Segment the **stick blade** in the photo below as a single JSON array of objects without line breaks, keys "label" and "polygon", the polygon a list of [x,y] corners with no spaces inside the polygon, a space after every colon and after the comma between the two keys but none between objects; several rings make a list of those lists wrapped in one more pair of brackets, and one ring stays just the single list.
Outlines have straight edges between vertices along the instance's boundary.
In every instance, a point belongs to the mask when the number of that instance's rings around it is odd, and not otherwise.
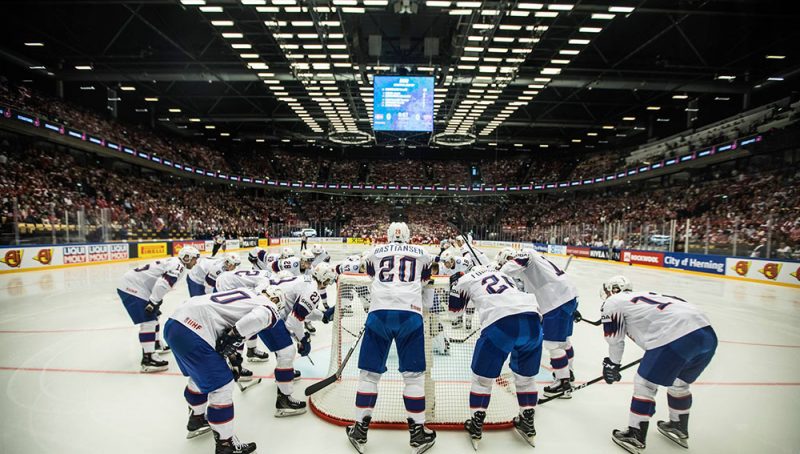
[{"label": "stick blade", "polygon": [[337,381],[338,378],[335,374],[311,385],[306,388],[304,392],[306,396],[310,396],[315,393],[321,390]]}]

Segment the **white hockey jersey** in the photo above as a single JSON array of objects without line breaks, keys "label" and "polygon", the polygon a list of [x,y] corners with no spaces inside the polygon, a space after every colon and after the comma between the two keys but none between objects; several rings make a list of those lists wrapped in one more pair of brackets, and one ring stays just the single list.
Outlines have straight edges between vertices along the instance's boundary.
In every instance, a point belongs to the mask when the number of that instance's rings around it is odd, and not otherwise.
[{"label": "white hockey jersey", "polygon": [[422,313],[422,293],[423,285],[429,280],[431,273],[431,265],[434,258],[421,247],[402,243],[391,243],[387,245],[377,246],[370,250],[366,259],[366,272],[373,278],[371,286],[371,311],[380,310],[401,310]]},{"label": "white hockey jersey", "polygon": [[324,262],[329,262],[331,258],[327,251],[323,250],[321,253],[316,255],[315,257],[312,261],[312,268],[317,265]]},{"label": "white hockey jersey", "polygon": [[521,313],[529,312],[541,315],[536,297],[531,294],[525,293],[517,289],[512,278],[502,272],[488,269],[480,269],[467,273],[458,280],[457,284],[451,291],[448,305],[450,310],[456,312],[464,309],[468,303],[472,303],[477,311],[481,327],[485,327],[504,317]]},{"label": "white hockey jersey", "polygon": [[220,260],[219,258],[204,257],[200,257],[195,265],[188,273],[188,278],[194,282],[198,284],[205,284],[205,279],[206,275],[211,271],[212,266]]},{"label": "white hockey jersey", "polygon": [[664,295],[653,292],[621,292],[608,297],[600,308],[605,338],[609,344],[609,358],[618,365],[621,361],[624,350],[624,339],[626,335],[645,351],[663,346],[681,337],[699,329],[711,325],[708,317],[693,305],[677,297]]},{"label": "white hockey jersey", "polygon": [[216,279],[225,271],[225,260],[221,259],[212,264],[204,277],[204,284],[206,289],[206,293],[211,293],[216,285]]},{"label": "white hockey jersey", "polygon": [[[472,260],[473,264],[487,265],[490,263],[490,259],[481,251],[480,251],[473,246],[471,251],[469,245],[463,244],[460,249],[462,257]],[[474,249],[475,254],[471,253]]]},{"label": "white hockey jersey", "polygon": [[514,260],[510,260],[500,268],[502,272],[522,281],[527,292],[535,294],[542,314],[546,314],[558,307],[578,297],[577,288],[571,283],[563,270],[533,249],[524,249]]},{"label": "white hockey jersey", "polygon": [[220,274],[216,279],[215,292],[221,292],[241,288],[255,289],[259,285],[268,283],[272,276],[271,271],[261,270],[240,270],[238,271],[227,271]]},{"label": "white hockey jersey", "polygon": [[268,263],[270,267],[272,263],[280,259],[281,254],[277,253],[271,253],[267,254],[267,263]]},{"label": "white hockey jersey", "polygon": [[248,338],[264,329],[271,327],[278,319],[277,307],[266,297],[245,289],[238,289],[230,291],[197,296],[189,299],[177,308],[170,318],[182,324],[203,338],[214,349],[218,337],[234,326],[241,335]]},{"label": "white hockey jersey", "polygon": [[347,257],[338,264],[336,265],[335,269],[337,274],[348,273],[359,273],[360,271],[361,259],[359,255],[352,255]]},{"label": "white hockey jersey", "polygon": [[126,272],[123,276],[122,281],[118,289],[142,299],[156,302],[161,301],[164,297],[172,288],[176,282],[181,276],[184,270],[184,266],[177,257],[172,257],[153,262]]},{"label": "white hockey jersey", "polygon": [[287,271],[294,275],[298,276],[301,274],[300,265],[300,259],[297,257],[288,257],[290,258],[280,259],[276,260],[271,263],[271,269],[273,273],[277,273],[281,271]]},{"label": "white hockey jersey", "polygon": [[470,258],[466,257],[454,257],[454,268],[447,268],[441,261],[439,268],[439,274],[449,276],[459,272],[465,272],[473,266],[474,262]]},{"label": "white hockey jersey", "polygon": [[279,307],[279,316],[285,321],[287,329],[298,339],[302,339],[305,333],[304,322],[321,320],[322,312],[316,307],[322,298],[313,279],[309,276],[295,276],[272,280],[270,284],[278,286],[283,291],[284,299],[283,307]]},{"label": "white hockey jersey", "polygon": [[254,270],[270,270],[270,264],[268,260],[268,254],[266,250],[257,247],[249,253],[248,258],[252,265]]}]

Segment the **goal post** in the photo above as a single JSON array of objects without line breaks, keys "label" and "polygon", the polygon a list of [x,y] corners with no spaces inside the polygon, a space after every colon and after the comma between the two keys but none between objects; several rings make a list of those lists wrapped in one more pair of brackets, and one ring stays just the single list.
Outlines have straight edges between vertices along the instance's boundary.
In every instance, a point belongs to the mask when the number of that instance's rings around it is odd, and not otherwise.
[{"label": "goal post", "polygon": [[[463,429],[463,422],[470,417],[469,394],[471,383],[471,358],[479,333],[472,333],[479,328],[477,314],[468,313],[458,316],[448,311],[449,281],[448,276],[435,276],[433,286],[427,291],[428,303],[423,315],[424,323],[426,370],[425,375],[426,411],[426,424],[439,429]],[[353,344],[365,323],[370,303],[370,277],[364,274],[345,274],[339,276],[336,293],[336,314],[333,322],[329,374],[334,374],[339,368],[344,357]],[[309,397],[309,406],[316,415],[329,422],[340,425],[352,424],[355,412],[355,397],[359,374],[358,365],[359,345],[345,367],[338,381]],[[402,376],[398,371],[398,356],[393,343],[387,362],[387,370],[379,382],[377,403],[373,412],[371,427],[384,428],[407,428],[407,416],[402,397],[403,383]],[[511,427],[513,417],[519,412],[510,371],[506,363],[499,378],[495,381],[485,423],[487,429]]]}]

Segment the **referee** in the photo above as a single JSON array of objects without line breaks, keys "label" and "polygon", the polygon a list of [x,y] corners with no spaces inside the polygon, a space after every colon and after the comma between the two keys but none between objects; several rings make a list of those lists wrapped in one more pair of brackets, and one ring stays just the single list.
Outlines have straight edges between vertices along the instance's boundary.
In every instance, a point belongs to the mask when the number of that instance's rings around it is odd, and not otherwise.
[{"label": "referee", "polygon": [[226,248],[225,243],[225,236],[224,231],[220,231],[214,238],[214,243],[211,257],[214,257],[218,252],[221,247],[224,252]]}]

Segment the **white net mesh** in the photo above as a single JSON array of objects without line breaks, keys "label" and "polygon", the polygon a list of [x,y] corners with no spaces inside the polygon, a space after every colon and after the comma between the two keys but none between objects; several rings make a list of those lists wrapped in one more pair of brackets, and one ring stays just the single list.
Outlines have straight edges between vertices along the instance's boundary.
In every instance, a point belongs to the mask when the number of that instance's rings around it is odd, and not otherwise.
[{"label": "white net mesh", "polygon": [[[479,335],[477,317],[468,309],[469,313],[456,316],[447,310],[449,278],[436,276],[434,287],[434,305],[425,315],[425,346],[427,370],[425,376],[426,404],[426,420],[432,427],[462,429],[463,422],[470,417],[469,400],[471,373],[470,366],[474,347]],[[329,374],[336,373],[364,325],[370,301],[370,279],[367,275],[341,274],[337,284],[337,306],[332,335],[332,347]],[[320,416],[332,422],[342,424],[351,422],[355,413],[355,398],[359,372],[358,367],[359,344],[343,371],[340,380],[310,397],[311,408]],[[403,380],[398,370],[398,356],[393,344],[387,363],[387,371],[380,380],[377,403],[373,415],[373,425],[405,425],[407,416],[402,399]],[[491,401],[487,414],[486,423],[492,425],[509,425],[518,408],[507,363],[493,388]]]}]

